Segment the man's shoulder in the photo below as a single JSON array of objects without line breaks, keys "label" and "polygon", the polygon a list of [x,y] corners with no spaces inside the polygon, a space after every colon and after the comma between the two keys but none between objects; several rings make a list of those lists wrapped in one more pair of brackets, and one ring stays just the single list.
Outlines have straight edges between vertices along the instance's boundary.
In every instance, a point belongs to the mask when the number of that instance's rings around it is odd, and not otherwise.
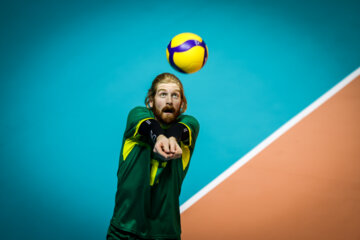
[{"label": "man's shoulder", "polygon": [[129,111],[128,117],[128,121],[132,122],[133,121],[138,121],[147,118],[152,118],[154,117],[152,111],[149,109],[145,107],[141,106],[137,106],[133,108]]},{"label": "man's shoulder", "polygon": [[136,106],[134,107],[130,110],[129,114],[132,113],[143,112],[150,111],[149,109],[143,106]]},{"label": "man's shoulder", "polygon": [[129,116],[132,115],[145,115],[143,114],[147,115],[152,116],[152,111],[146,107],[141,106],[137,106],[133,108],[129,111]]},{"label": "man's shoulder", "polygon": [[191,115],[182,114],[178,117],[178,121],[180,122],[184,120],[197,122],[198,124],[198,121],[195,117]]},{"label": "man's shoulder", "polygon": [[200,125],[199,122],[194,116],[190,115],[181,114],[178,119],[178,122],[183,123],[187,125],[193,125],[191,126],[197,129],[199,129]]}]

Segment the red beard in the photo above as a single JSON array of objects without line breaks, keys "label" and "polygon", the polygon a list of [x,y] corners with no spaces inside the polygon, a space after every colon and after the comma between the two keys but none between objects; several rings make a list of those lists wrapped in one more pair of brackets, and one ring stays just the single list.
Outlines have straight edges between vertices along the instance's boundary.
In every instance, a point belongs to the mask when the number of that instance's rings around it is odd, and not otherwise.
[{"label": "red beard", "polygon": [[173,106],[166,105],[165,107],[160,110],[161,109],[157,109],[154,105],[153,112],[157,120],[165,124],[169,124],[175,121],[180,114],[180,109],[176,110]]}]

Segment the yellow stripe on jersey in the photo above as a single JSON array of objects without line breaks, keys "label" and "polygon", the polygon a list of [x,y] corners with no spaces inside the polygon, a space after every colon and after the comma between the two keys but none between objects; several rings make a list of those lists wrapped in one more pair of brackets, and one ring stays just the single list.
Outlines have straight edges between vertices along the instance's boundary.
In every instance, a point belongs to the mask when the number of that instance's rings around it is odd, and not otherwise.
[{"label": "yellow stripe on jersey", "polygon": [[136,136],[138,133],[139,128],[141,124],[145,121],[149,119],[154,119],[152,118],[147,118],[140,120],[135,129],[135,133],[134,133],[133,137],[131,137],[125,140],[124,146],[123,149],[123,160],[125,161],[127,157],[135,146],[137,144],[139,144],[139,142]]},{"label": "yellow stripe on jersey", "polygon": [[123,160],[125,161],[127,157],[138,142],[137,143],[136,139],[132,138],[127,138],[129,139],[126,139],[124,144],[123,151]]},{"label": "yellow stripe on jersey", "polygon": [[184,145],[181,141],[182,156],[182,160],[183,170],[185,170],[189,163],[190,159],[190,150],[188,146],[186,145]]},{"label": "yellow stripe on jersey", "polygon": [[150,186],[153,186],[155,181],[156,174],[158,169],[159,163],[159,161],[152,159],[151,162],[150,178]]},{"label": "yellow stripe on jersey", "polygon": [[141,122],[140,120],[135,129],[135,132],[133,136],[135,137],[137,135],[140,125],[145,121],[149,119],[155,119],[153,118],[144,118],[146,119],[142,119]]},{"label": "yellow stripe on jersey", "polygon": [[159,177],[162,172],[166,166],[167,164],[167,162],[161,162],[161,164],[158,160],[152,159],[151,161],[150,178],[150,186],[153,186],[154,184],[159,182]]},{"label": "yellow stripe on jersey", "polygon": [[192,142],[192,136],[191,138],[192,134],[190,127],[185,124],[186,123],[180,122],[178,123],[180,123],[187,127],[187,128],[189,132],[189,146],[191,146]]}]

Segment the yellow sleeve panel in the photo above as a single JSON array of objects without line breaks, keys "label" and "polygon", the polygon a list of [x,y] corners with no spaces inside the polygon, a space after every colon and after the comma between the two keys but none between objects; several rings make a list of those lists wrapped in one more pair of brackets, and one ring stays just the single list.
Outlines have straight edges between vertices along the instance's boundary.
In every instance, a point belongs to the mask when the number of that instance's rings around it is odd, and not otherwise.
[{"label": "yellow sleeve panel", "polygon": [[123,151],[123,160],[125,161],[127,157],[138,142],[137,142],[135,138],[130,138],[126,139],[126,140],[124,144]]},{"label": "yellow sleeve panel", "polygon": [[181,142],[182,156],[182,160],[183,170],[185,170],[189,163],[190,159],[190,151],[189,146],[185,145]]},{"label": "yellow sleeve panel", "polygon": [[137,144],[139,144],[139,142],[136,137],[137,137],[138,131],[141,124],[145,121],[149,119],[154,119],[152,118],[147,118],[140,120],[135,129],[135,132],[133,136],[125,140],[124,146],[123,149],[123,160],[125,161],[127,157],[135,146]]}]

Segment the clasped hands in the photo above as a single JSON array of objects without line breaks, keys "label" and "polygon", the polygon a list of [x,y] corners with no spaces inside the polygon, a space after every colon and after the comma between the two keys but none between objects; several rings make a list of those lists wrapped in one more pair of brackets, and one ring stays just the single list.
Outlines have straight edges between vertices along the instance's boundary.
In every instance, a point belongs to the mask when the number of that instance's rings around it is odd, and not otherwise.
[{"label": "clasped hands", "polygon": [[156,140],[153,150],[155,153],[159,155],[162,159],[163,160],[170,160],[180,158],[182,155],[182,150],[178,143],[177,142],[175,137],[173,137],[167,138],[167,137],[163,135],[159,135]]}]

